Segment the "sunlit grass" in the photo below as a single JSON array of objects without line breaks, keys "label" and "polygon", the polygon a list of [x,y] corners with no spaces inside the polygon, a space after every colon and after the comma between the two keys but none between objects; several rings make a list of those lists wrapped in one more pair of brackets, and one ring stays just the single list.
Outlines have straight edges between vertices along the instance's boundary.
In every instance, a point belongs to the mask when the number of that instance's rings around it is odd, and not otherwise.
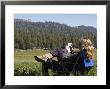
[{"label": "sunlit grass", "polygon": [[[14,57],[14,75],[17,76],[42,76],[43,75],[42,72],[42,63],[40,63],[36,61],[35,62],[34,56],[41,55],[45,54],[46,53],[48,52],[44,50],[39,50],[37,51],[21,51],[15,52]],[[97,74],[97,55],[95,52],[95,57],[94,58],[95,62],[95,66],[87,73],[85,73],[85,76],[96,76]],[[48,71],[50,76],[53,76],[57,75],[56,72],[55,72],[50,69]],[[71,72],[70,75],[70,76],[74,76]],[[80,76],[80,74],[77,75]]]}]

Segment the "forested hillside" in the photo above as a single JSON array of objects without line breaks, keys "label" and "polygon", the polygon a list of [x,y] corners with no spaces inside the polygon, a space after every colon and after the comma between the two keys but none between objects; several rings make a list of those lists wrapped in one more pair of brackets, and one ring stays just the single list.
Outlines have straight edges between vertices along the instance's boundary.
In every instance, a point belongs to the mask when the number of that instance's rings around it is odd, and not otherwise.
[{"label": "forested hillside", "polygon": [[15,48],[20,49],[24,49],[41,48],[50,48],[48,49],[56,48],[60,47],[62,44],[70,42],[76,47],[78,47],[78,45],[79,39],[84,38],[89,38],[93,41],[95,48],[97,45],[97,29],[93,27],[89,26],[85,26],[81,25],[83,26],[72,27],[65,24],[61,24],[56,22],[33,22],[21,19],[14,19],[14,36]]}]

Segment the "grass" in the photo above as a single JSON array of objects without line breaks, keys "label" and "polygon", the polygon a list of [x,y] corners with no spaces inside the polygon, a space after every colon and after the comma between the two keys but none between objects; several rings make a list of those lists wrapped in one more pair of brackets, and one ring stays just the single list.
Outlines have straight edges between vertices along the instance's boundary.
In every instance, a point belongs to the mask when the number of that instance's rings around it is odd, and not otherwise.
[{"label": "grass", "polygon": [[14,75],[17,76],[25,76],[23,75],[27,76],[31,76],[42,75],[42,64],[36,61],[35,62],[34,56],[38,55],[42,55],[48,52],[43,50],[39,50],[37,51],[19,51],[15,52],[14,57]]},{"label": "grass", "polygon": [[39,75],[37,76],[42,75],[42,69],[41,64],[37,63],[37,66],[35,62],[23,62],[21,63],[15,63],[15,65],[14,74],[18,76],[32,76]]},{"label": "grass", "polygon": [[[34,50],[30,50],[32,51],[19,51],[15,52],[14,57],[14,75],[17,76],[43,76],[42,71],[42,63],[35,61],[34,56],[41,55],[45,54],[46,53],[48,52],[44,50],[36,50],[38,51]],[[84,74],[87,76],[96,76],[97,74],[97,65],[96,67],[97,63],[97,54],[95,54],[95,66],[87,73]],[[50,76],[54,76],[58,74],[57,73],[50,69],[49,68],[48,72]],[[70,76],[72,76],[75,74],[70,73]]]},{"label": "grass", "polygon": [[34,57],[36,55],[42,55],[48,52],[44,50],[37,50],[39,51],[32,50],[34,51],[19,51],[15,52],[15,56],[14,54],[15,58],[15,62],[35,62]]}]

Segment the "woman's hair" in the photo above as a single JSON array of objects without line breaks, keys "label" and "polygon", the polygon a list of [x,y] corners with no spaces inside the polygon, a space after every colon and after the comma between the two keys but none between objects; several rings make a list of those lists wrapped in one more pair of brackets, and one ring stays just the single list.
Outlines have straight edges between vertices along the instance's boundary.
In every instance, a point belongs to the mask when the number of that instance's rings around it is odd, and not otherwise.
[{"label": "woman's hair", "polygon": [[79,42],[79,46],[80,50],[84,48],[86,45],[86,39],[80,39]]},{"label": "woman's hair", "polygon": [[90,39],[85,40],[87,41],[87,45],[90,46],[92,46],[92,43]]},{"label": "woman's hair", "polygon": [[80,38],[79,45],[80,50],[85,49],[86,49],[86,57],[89,59],[93,58],[94,52],[93,53],[94,48],[91,40],[89,39],[81,39]]},{"label": "woman's hair", "polygon": [[90,39],[80,39],[79,43],[79,47],[80,49],[85,48],[89,46],[92,46],[92,43]]}]

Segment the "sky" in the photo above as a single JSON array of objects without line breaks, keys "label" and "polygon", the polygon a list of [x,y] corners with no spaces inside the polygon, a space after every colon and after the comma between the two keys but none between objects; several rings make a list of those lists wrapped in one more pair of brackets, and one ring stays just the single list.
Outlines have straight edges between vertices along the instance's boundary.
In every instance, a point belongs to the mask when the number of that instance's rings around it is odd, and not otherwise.
[{"label": "sky", "polygon": [[31,19],[31,21],[36,22],[41,22],[52,21],[57,22],[62,24],[66,24],[73,27],[76,26],[84,25],[87,26],[92,26],[96,28],[97,28],[97,15],[95,14],[16,14],[15,13],[14,18],[19,19],[27,19],[25,20]]}]

